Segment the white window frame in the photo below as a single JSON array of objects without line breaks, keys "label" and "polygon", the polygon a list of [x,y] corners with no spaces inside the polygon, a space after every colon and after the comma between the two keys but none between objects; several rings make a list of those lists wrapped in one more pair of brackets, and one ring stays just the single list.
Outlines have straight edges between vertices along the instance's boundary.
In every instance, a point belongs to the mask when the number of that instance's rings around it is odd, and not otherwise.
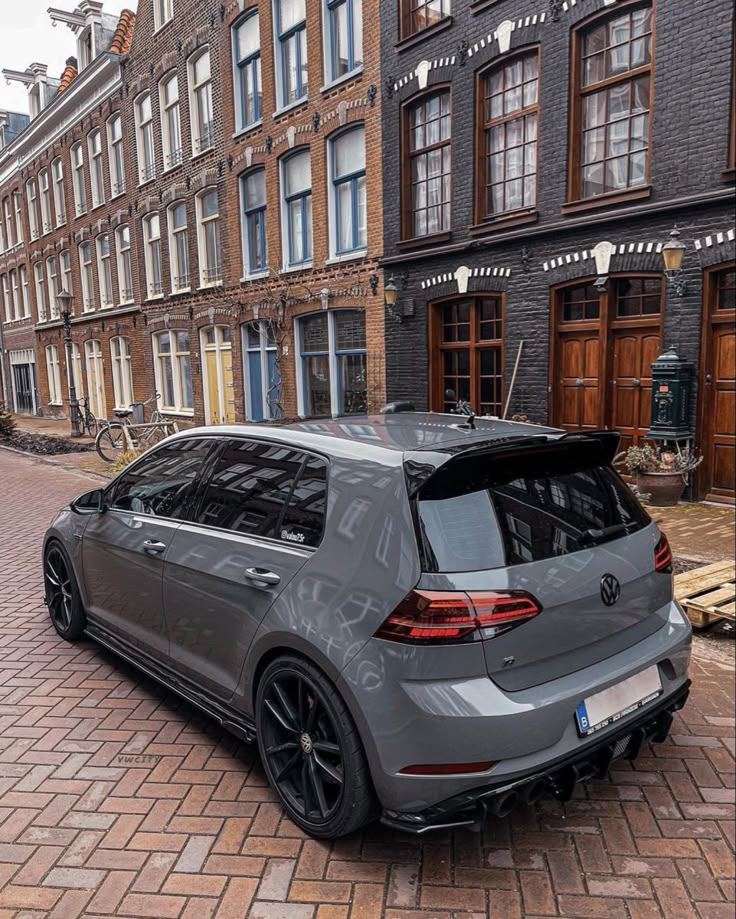
[{"label": "white window frame", "polygon": [[13,218],[11,197],[8,194],[3,201],[3,216],[6,233],[5,233],[7,241],[6,245],[9,250],[17,244],[16,234],[16,230]]},{"label": "white window frame", "polygon": [[[92,244],[89,240],[85,240],[78,246],[78,252],[82,298],[82,309],[83,313],[88,313],[94,311],[95,307],[95,302],[93,296],[93,287],[94,283],[93,266]],[[89,252],[89,258],[85,259],[83,253],[85,249]]]},{"label": "white window frame", "polygon": [[90,132],[87,137],[87,143],[90,167],[90,176],[92,203],[93,210],[105,203],[104,170],[102,151],[102,139],[101,130],[97,128]]},{"label": "white window frame", "polygon": [[[262,123],[262,72],[260,18],[259,10],[255,8],[248,11],[233,24],[231,32],[235,118],[235,127],[236,133],[252,129]],[[238,30],[251,20],[256,20],[256,26],[259,36],[258,49],[250,52],[246,57],[241,60],[239,54]],[[248,121],[246,107],[247,100],[243,90],[243,73],[247,74],[247,80],[254,89],[254,106],[253,116]]]},{"label": "white window frame", "polygon": [[[313,184],[311,166],[311,150],[307,148],[302,148],[282,157],[279,163],[280,183],[280,200],[282,235],[282,265],[284,271],[295,270],[301,270],[312,266],[314,253],[313,214]],[[292,233],[291,222],[290,203],[295,200],[305,199],[310,198],[309,211],[309,257],[301,261],[292,260],[291,243]],[[309,160],[310,178],[309,189],[287,196],[287,188],[286,175],[288,163],[299,156],[306,154]],[[302,202],[302,218],[304,218],[307,205]]]},{"label": "white window frame", "polygon": [[11,308],[12,308],[8,278],[8,274],[3,274],[0,277],[0,282],[2,286],[2,293],[5,321],[6,323],[10,323],[15,318]]},{"label": "white window frame", "polygon": [[[221,232],[222,232],[219,203],[219,195],[217,187],[208,187],[198,193],[195,200],[196,205],[198,257],[201,288],[221,286],[223,282],[223,264],[221,256],[221,242],[214,248],[220,257],[220,261],[213,266],[209,265],[207,253],[206,237],[208,225],[216,223],[218,237],[221,241]],[[203,201],[206,196],[213,193],[216,195],[218,205],[217,215],[203,217]]]},{"label": "white window frame", "polygon": [[51,197],[49,172],[46,167],[39,172],[38,180],[39,186],[39,195],[41,214],[42,235],[50,233],[53,228],[51,208]]},{"label": "white window frame", "polygon": [[[192,144],[192,156],[195,157],[206,152],[214,147],[215,139],[211,62],[210,50],[209,46],[204,46],[191,55],[187,63],[188,77],[190,117]],[[209,77],[198,84],[195,81],[195,65],[205,54],[208,58],[209,68]],[[200,125],[199,112],[199,96],[203,96],[207,103],[202,107],[208,110],[209,120]]]},{"label": "white window frame", "polygon": [[[328,140],[328,154],[327,161],[329,193],[328,197],[329,249],[331,259],[340,260],[353,259],[365,254],[367,250],[367,210],[365,129],[363,123],[356,123],[332,135]],[[357,244],[347,249],[339,249],[340,216],[338,194],[338,186],[349,184],[351,193],[351,228],[354,236],[360,232],[359,218],[360,206],[360,181],[361,177],[363,181],[363,213],[365,222],[364,231],[365,240],[362,245],[358,239]],[[338,178],[336,174],[336,146],[340,141],[353,132],[362,134],[364,155],[363,168],[352,173],[346,173]]]},{"label": "white window frame", "polygon": [[[243,273],[243,279],[252,279],[262,277],[269,273],[268,264],[268,247],[267,234],[268,196],[266,191],[266,199],[262,207],[247,209],[246,200],[246,186],[249,180],[259,173],[263,173],[265,182],[265,167],[257,167],[241,175],[239,179],[241,238]],[[249,218],[257,213],[262,221],[263,246],[261,254],[264,260],[264,265],[262,269],[251,270],[249,254],[250,249],[249,226]]]},{"label": "white window frame", "polygon": [[52,161],[51,170],[56,227],[60,227],[66,224],[66,205],[64,183],[64,174],[63,161],[61,157],[57,157]]},{"label": "white window frame", "polygon": [[63,401],[58,347],[54,344],[46,345],[45,351],[47,374],[49,393],[49,405],[62,405]]},{"label": "white window frame", "polygon": [[[115,228],[115,239],[118,279],[119,304],[123,305],[134,302],[132,254],[132,239],[130,225],[126,224]],[[128,233],[127,244],[124,243],[124,233],[126,229]]]},{"label": "white window frame", "polygon": [[27,266],[24,264],[19,267],[20,284],[21,288],[23,309],[22,318],[30,318],[31,313],[30,298],[29,284]]},{"label": "white window frame", "polygon": [[[301,83],[301,71],[299,65],[308,66],[308,45],[306,24],[307,10],[307,4],[315,0],[304,0],[305,11],[303,18],[283,31],[280,24],[281,14],[281,0],[272,0],[272,13],[274,48],[274,68],[275,74],[277,111],[285,110],[301,104],[308,99],[308,83]],[[291,99],[287,98],[287,82],[285,78],[285,60],[284,47],[295,35],[297,40],[294,46],[298,48],[297,61],[297,88],[302,88],[302,94]],[[302,61],[301,38],[303,34],[304,40],[304,58]]]},{"label": "white window frame", "polygon": [[71,254],[69,249],[64,249],[59,254],[59,275],[62,280],[61,284],[61,288],[69,293],[73,293],[72,284],[72,275]]},{"label": "white window frame", "polygon": [[[340,405],[342,398],[340,380],[339,356],[351,354],[366,354],[366,369],[367,367],[367,338],[365,348],[345,349],[337,350],[336,316],[341,312],[348,311],[361,311],[366,320],[366,310],[361,307],[346,307],[342,310],[338,309],[327,311],[328,329],[328,356],[330,391],[331,417],[340,417],[344,416],[344,411],[335,411],[345,407]],[[300,417],[306,417],[306,396],[305,369],[303,365],[303,357],[309,354],[303,355],[303,344],[302,321],[315,315],[315,313],[299,315],[294,324],[295,328],[295,353],[298,413]]]},{"label": "white window frame", "polygon": [[114,409],[128,409],[134,402],[130,347],[130,339],[126,336],[115,336],[109,340],[110,349],[114,402]]},{"label": "white window frame", "polygon": [[[175,168],[183,163],[183,146],[181,126],[181,107],[178,74],[175,70],[163,77],[159,83],[159,105],[164,165],[164,172]],[[166,97],[166,89],[173,83],[176,87],[176,100],[167,104]],[[174,127],[173,132],[171,122],[174,118]]]},{"label": "white window frame", "polygon": [[26,194],[31,241],[38,239],[40,234],[39,230],[38,213],[38,198],[36,178],[32,176],[26,183]]},{"label": "white window frame", "polygon": [[11,196],[13,200],[14,214],[16,228],[16,232],[15,236],[16,240],[16,245],[24,241],[22,214],[22,200],[20,191],[16,189]]},{"label": "white window frame", "polygon": [[[185,200],[180,200],[172,203],[167,210],[167,222],[169,241],[169,262],[172,293],[183,293],[191,290],[191,263],[189,255],[189,236],[188,215]],[[185,253],[186,265],[180,265],[178,239],[183,233],[184,239],[183,244]],[[185,221],[183,226],[175,224],[174,214],[177,209],[184,207]],[[182,271],[184,267],[187,271]]]},{"label": "white window frame", "polygon": [[[146,283],[147,299],[151,300],[163,297],[163,270],[162,257],[163,257],[160,214],[156,211],[143,217],[144,250],[146,273]],[[153,270],[155,261],[153,256],[158,243],[158,268],[159,274],[158,279],[154,278]],[[152,235],[152,228],[155,219],[158,227],[157,235]]]},{"label": "white window frame", "polygon": [[59,263],[56,255],[51,255],[46,260],[46,271],[48,286],[48,296],[49,318],[52,320],[59,318],[59,313],[58,294],[60,290],[59,281]]},{"label": "white window frame", "polygon": [[[189,335],[188,330],[174,328],[153,334],[154,371],[157,391],[159,395],[158,408],[168,413],[189,416],[194,414],[194,406],[185,406],[183,397],[184,393],[181,370],[181,362],[184,357],[189,358],[190,377],[191,379],[191,337],[189,351],[185,352],[176,350],[178,346],[177,332],[184,332]],[[165,403],[164,373],[162,367],[163,360],[171,360],[172,382],[176,404],[170,405]],[[161,337],[169,335],[171,351],[167,353],[160,350]],[[192,404],[194,399],[192,391]]]},{"label": "white window frame", "polygon": [[13,309],[13,318],[17,320],[22,318],[18,273],[18,269],[11,269],[8,273],[8,279],[11,295],[11,301]]},{"label": "white window frame", "polygon": [[33,264],[34,284],[38,322],[43,323],[47,321],[47,307],[45,285],[45,275],[43,262],[39,260]]},{"label": "white window frame", "polygon": [[[106,127],[108,150],[109,172],[111,199],[124,194],[126,189],[125,172],[125,161],[122,122],[122,116],[120,112],[116,112],[107,120]],[[116,137],[116,127],[120,133]]]},{"label": "white window frame", "polygon": [[174,0],[153,0],[154,24],[154,30],[157,31],[165,26],[173,18],[174,12]]},{"label": "white window frame", "polygon": [[[110,233],[103,233],[98,236],[95,241],[96,256],[98,280],[98,286],[100,297],[100,305],[102,309],[114,306],[114,300],[112,270],[112,254],[110,237]],[[107,256],[103,252],[103,243],[107,239]]]},{"label": "white window frame", "polygon": [[[362,0],[322,0],[324,81],[327,86],[347,80],[362,72],[364,66],[363,57],[363,35]],[[335,69],[335,55],[336,51],[334,26],[335,22],[335,12],[339,6],[345,6],[348,22],[348,39],[350,55],[348,61],[353,63],[344,74],[336,74]],[[355,28],[359,24],[359,30]]]},{"label": "white window frame", "polygon": [[72,146],[70,152],[72,167],[72,179],[75,209],[75,215],[79,217],[87,212],[86,186],[85,181],[84,156],[84,149],[81,142],[78,142]]},{"label": "white window frame", "polygon": [[[138,174],[138,184],[143,185],[155,179],[156,175],[156,162],[155,141],[153,127],[153,118],[152,97],[149,90],[136,97],[134,104],[134,115],[136,139]],[[147,99],[149,103],[150,116],[144,119],[142,115],[142,106]],[[147,160],[146,152],[150,141],[150,164]]]}]

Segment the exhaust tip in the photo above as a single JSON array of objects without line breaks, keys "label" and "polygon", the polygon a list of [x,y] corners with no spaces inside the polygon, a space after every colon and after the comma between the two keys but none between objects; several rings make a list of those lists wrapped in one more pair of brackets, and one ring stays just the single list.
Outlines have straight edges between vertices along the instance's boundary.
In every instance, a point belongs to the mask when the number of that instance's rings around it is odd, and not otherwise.
[{"label": "exhaust tip", "polygon": [[519,800],[519,796],[514,790],[498,797],[493,801],[492,808],[494,815],[498,818],[504,818],[510,815],[516,806]]},{"label": "exhaust tip", "polygon": [[547,793],[547,783],[543,780],[539,780],[531,783],[522,789],[522,794],[525,804],[532,805],[539,801]]}]

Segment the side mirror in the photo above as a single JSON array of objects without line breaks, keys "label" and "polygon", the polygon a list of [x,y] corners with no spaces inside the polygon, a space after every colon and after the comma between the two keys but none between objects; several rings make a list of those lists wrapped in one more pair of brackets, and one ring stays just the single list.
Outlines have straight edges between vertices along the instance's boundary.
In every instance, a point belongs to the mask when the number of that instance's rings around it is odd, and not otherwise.
[{"label": "side mirror", "polygon": [[103,513],[106,508],[105,503],[105,494],[104,489],[100,488],[83,494],[74,499],[70,505],[73,512],[80,514],[85,513]]}]

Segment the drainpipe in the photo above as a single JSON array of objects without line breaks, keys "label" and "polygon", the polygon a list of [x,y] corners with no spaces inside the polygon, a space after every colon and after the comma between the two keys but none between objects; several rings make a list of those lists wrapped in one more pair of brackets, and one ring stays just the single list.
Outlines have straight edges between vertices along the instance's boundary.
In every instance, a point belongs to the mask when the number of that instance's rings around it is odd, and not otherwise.
[{"label": "drainpipe", "polygon": [[8,369],[9,361],[6,353],[4,341],[4,323],[0,319],[0,363],[2,368],[3,400],[7,409],[13,411],[15,406],[11,404],[11,389],[8,376]]}]

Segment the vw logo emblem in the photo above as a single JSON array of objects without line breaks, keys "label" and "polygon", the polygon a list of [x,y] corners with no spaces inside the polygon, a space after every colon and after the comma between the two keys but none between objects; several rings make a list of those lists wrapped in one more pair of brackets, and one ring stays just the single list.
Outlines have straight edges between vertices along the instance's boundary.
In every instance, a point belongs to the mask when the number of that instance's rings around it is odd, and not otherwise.
[{"label": "vw logo emblem", "polygon": [[615,605],[620,598],[621,592],[620,582],[612,574],[607,574],[602,577],[600,589],[602,600],[606,606],[611,607]]}]

